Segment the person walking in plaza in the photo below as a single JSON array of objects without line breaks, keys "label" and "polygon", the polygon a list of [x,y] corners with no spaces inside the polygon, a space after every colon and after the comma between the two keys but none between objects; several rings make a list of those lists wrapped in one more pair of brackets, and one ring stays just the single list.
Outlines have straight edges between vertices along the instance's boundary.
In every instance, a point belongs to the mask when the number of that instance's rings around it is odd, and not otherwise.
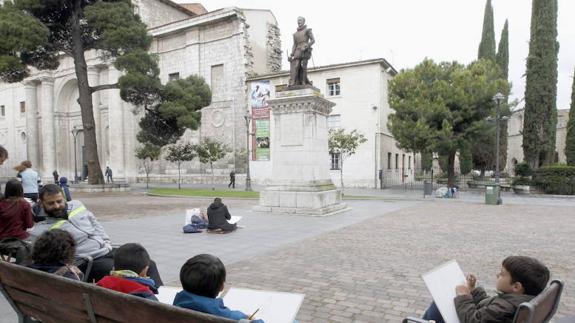
[{"label": "person walking in plaza", "polygon": [[59,183],[59,172],[58,174],[57,170],[53,170],[55,171],[52,174],[54,179],[54,183],[57,184]]},{"label": "person walking in plaza", "polygon": [[18,173],[17,177],[21,179],[22,184],[24,193],[24,197],[31,199],[35,204],[38,200],[38,195],[39,185],[41,182],[38,172],[32,169],[32,164],[29,160],[25,160],[19,165],[14,168]]},{"label": "person walking in plaza", "polygon": [[228,188],[230,188],[230,187],[235,189],[235,172],[236,171],[232,170],[229,175],[230,177],[230,183],[228,184]]},{"label": "person walking in plaza", "polygon": [[107,166],[105,171],[105,175],[108,183],[113,183],[113,174],[111,168],[108,166]]},{"label": "person walking in plaza", "polygon": [[208,230],[220,230],[225,232],[229,232],[233,231],[237,229],[237,224],[232,224],[227,221],[231,219],[231,215],[228,210],[226,205],[222,204],[221,198],[215,198],[213,203],[209,206],[207,211],[208,217]]}]

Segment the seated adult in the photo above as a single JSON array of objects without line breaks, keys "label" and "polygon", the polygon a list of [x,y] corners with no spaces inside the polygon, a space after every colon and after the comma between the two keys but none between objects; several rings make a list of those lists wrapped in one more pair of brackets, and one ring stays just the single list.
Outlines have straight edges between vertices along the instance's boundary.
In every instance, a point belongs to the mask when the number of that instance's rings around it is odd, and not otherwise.
[{"label": "seated adult", "polygon": [[16,179],[12,179],[7,182],[5,186],[5,195],[3,199],[0,199],[0,223],[2,224],[0,227],[0,240],[7,238],[16,238],[22,240],[26,239],[29,235],[26,230],[33,227],[34,223],[30,204],[24,199],[22,184]]},{"label": "seated adult", "polygon": [[[47,218],[45,220],[37,223],[30,234],[30,239],[34,240],[44,232],[55,229],[60,229],[69,232],[77,243],[75,258],[81,258],[88,256],[93,257],[93,266],[88,278],[88,282],[98,281],[105,276],[109,274],[113,267],[113,262],[114,252],[109,237],[92,212],[90,212],[79,200],[74,200],[67,202],[61,189],[57,184],[46,184],[39,193],[39,199],[41,207],[39,216]],[[155,263],[151,260],[149,272],[150,277],[155,281],[157,286],[163,285]],[[79,266],[81,270],[85,271],[87,263],[84,263]]]},{"label": "seated adult", "polygon": [[209,206],[207,211],[208,219],[208,230],[220,230],[225,232],[229,232],[233,231],[237,229],[237,224],[232,224],[227,221],[231,219],[231,215],[228,210],[226,205],[222,204],[221,198],[215,198],[213,203]]}]

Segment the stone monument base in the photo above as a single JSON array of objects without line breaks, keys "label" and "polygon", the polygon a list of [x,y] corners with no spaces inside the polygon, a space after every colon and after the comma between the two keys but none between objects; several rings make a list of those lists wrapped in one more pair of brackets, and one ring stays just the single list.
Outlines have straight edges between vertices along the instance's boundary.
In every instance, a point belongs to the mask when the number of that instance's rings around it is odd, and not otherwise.
[{"label": "stone monument base", "polygon": [[258,206],[254,207],[254,211],[287,214],[296,214],[316,216],[328,216],[343,211],[347,208],[346,204],[341,202],[341,191],[337,189],[332,185],[326,185],[327,187],[318,186],[316,187],[271,186],[260,192],[260,201]]}]

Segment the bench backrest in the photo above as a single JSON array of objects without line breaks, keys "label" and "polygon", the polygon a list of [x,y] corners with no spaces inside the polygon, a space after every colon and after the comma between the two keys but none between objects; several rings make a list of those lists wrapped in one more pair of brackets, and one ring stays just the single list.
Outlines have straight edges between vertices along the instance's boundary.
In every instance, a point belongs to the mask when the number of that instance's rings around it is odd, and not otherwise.
[{"label": "bench backrest", "polygon": [[216,323],[230,323],[235,321],[173,306],[121,293],[28,268],[6,262],[0,260],[0,289],[17,313],[21,322],[31,317],[46,323],[69,322],[80,323],[85,322],[96,323],[129,322],[148,323],[171,322]]},{"label": "bench backrest", "polygon": [[513,323],[546,323],[551,319],[557,310],[559,303],[563,287],[563,283],[557,279],[551,282],[550,286],[529,302],[520,304],[514,319]]}]

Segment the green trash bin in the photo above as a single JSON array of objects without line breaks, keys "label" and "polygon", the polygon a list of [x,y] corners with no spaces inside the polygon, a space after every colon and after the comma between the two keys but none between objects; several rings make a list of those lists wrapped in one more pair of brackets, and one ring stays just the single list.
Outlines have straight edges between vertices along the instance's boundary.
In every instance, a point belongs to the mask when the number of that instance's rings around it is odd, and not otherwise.
[{"label": "green trash bin", "polygon": [[501,204],[500,193],[500,185],[497,183],[490,183],[485,185],[485,203],[489,205],[497,205]]}]

